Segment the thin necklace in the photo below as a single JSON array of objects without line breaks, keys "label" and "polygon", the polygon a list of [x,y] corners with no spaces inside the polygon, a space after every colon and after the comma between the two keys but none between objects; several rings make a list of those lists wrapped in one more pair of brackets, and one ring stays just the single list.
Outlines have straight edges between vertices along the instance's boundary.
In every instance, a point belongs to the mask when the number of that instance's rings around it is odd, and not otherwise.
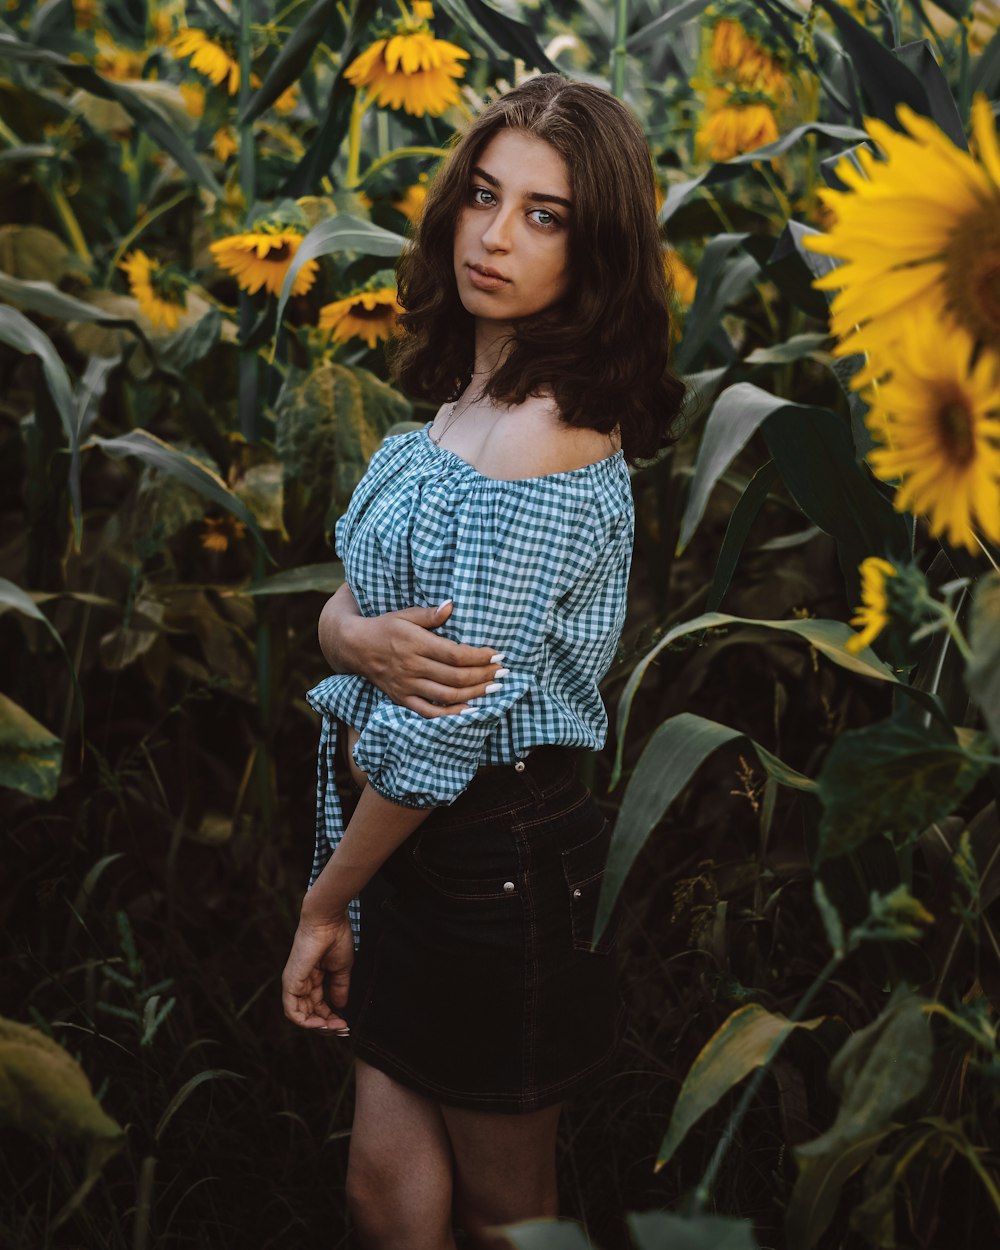
[{"label": "thin necklace", "polygon": [[439,436],[435,439],[433,434],[428,431],[431,441],[440,446],[441,441],[451,425],[473,405],[477,397],[475,392],[463,407],[459,408],[459,406],[462,396],[451,403],[452,410]]}]

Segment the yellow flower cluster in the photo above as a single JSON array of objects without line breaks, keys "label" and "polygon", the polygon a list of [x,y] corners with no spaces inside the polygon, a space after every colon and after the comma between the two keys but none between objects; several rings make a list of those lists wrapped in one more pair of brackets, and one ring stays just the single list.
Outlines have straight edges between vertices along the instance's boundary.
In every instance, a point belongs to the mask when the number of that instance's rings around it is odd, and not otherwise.
[{"label": "yellow flower cluster", "polygon": [[380,339],[388,339],[394,331],[398,315],[403,311],[398,301],[396,289],[392,287],[379,287],[375,289],[359,291],[341,300],[328,304],[319,310],[319,327],[330,332],[334,341],[344,343],[355,337],[364,340],[370,349],[374,349]]},{"label": "yellow flower cluster", "polygon": [[831,327],[838,340],[835,355],[866,354],[866,363],[852,381],[870,403],[867,422],[877,445],[868,460],[877,477],[896,485],[895,508],[928,516],[931,533],[975,553],[979,533],[1000,544],[1000,147],[989,102],[978,96],[973,107],[974,155],[959,148],[932,122],[901,104],[897,112],[903,131],[869,119],[865,127],[882,154],[858,153],[859,169],[845,157],[835,171],[848,190],[820,192],[837,219],[829,234],[808,236],[807,247],[845,262],[814,283],[821,289],[838,291],[831,305]]},{"label": "yellow flower cluster", "polygon": [[696,146],[702,159],[722,161],[772,142],[780,135],[775,111],[789,96],[789,84],[785,71],[777,59],[736,20],[724,17],[712,29],[707,62],[713,81],[695,83],[704,93],[704,107],[696,135]]},{"label": "yellow flower cluster", "polygon": [[[275,297],[280,294],[286,275],[302,241],[302,235],[297,230],[264,224],[255,230],[226,237],[212,243],[209,249],[219,267],[236,278],[240,289],[255,295],[262,287]],[[294,296],[303,295],[311,289],[318,272],[318,260],[305,261],[297,274],[290,293]]]},{"label": "yellow flower cluster", "polygon": [[897,575],[895,567],[888,561],[879,557],[869,557],[860,565],[862,606],[858,608],[850,623],[862,631],[845,642],[845,650],[855,655],[869,645],[889,623],[889,609],[886,579]]},{"label": "yellow flower cluster", "polygon": [[186,285],[183,279],[170,268],[163,265],[140,250],[136,249],[128,254],[120,263],[120,267],[127,275],[131,294],[137,300],[140,310],[149,320],[154,328],[171,332],[176,329],[180,319],[186,310]]}]

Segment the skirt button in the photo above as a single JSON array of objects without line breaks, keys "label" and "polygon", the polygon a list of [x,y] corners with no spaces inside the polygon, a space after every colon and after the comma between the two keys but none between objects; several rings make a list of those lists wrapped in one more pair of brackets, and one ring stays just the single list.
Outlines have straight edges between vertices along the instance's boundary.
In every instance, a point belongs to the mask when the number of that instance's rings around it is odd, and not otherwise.
[{"label": "skirt button", "polygon": [[515,771],[523,772],[525,768],[525,762],[522,760],[518,760],[514,766]]},{"label": "skirt button", "polygon": [[503,884],[503,889],[505,893],[513,893],[515,890],[515,885],[513,881],[508,881]]}]

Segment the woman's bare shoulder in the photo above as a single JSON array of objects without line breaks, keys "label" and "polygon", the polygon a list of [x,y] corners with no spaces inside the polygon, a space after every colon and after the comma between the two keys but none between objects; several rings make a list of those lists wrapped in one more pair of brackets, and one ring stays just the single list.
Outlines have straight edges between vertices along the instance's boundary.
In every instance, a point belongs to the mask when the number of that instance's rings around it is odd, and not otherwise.
[{"label": "woman's bare shoulder", "polygon": [[529,397],[523,403],[509,407],[495,423],[480,457],[480,469],[492,476],[516,479],[538,476],[578,469],[613,455],[621,446],[618,428],[609,434],[592,429],[568,426],[561,420],[557,407],[551,398]]}]

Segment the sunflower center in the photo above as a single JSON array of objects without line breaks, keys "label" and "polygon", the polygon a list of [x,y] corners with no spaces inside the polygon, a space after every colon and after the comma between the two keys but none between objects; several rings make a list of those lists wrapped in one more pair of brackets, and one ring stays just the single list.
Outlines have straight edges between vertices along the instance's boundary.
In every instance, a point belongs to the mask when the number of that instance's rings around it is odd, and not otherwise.
[{"label": "sunflower center", "polygon": [[976,447],[972,420],[967,404],[957,397],[943,397],[937,412],[937,425],[940,442],[951,464],[965,469],[975,457]]},{"label": "sunflower center", "polygon": [[950,304],[958,320],[980,341],[1000,345],[1000,205],[993,203],[962,219],[945,249],[945,282]]}]

